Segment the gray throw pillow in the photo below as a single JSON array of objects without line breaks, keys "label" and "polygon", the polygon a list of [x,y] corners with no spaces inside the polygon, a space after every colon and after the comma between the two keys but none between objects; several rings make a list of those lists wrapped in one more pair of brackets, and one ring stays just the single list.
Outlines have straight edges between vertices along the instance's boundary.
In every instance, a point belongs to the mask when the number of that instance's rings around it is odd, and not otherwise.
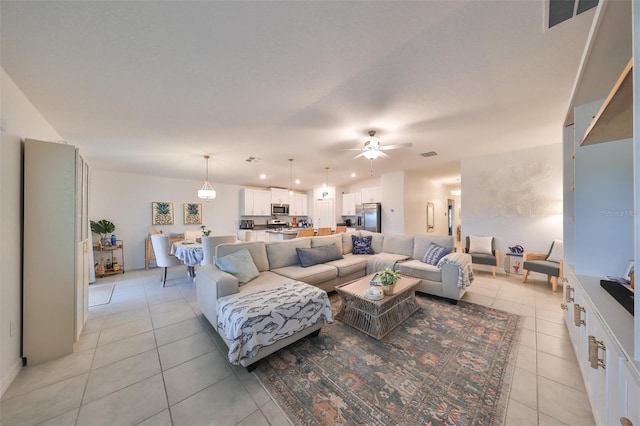
[{"label": "gray throw pillow", "polygon": [[324,263],[329,261],[343,259],[343,256],[340,248],[335,244],[329,244],[329,245],[312,248],[296,248],[297,253],[300,261],[301,266],[306,267]]},{"label": "gray throw pillow", "polygon": [[225,256],[216,259],[216,266],[223,271],[231,274],[237,277],[240,285],[244,284],[255,278],[259,275],[259,272],[253,261],[251,255],[247,249],[243,247],[243,249]]}]

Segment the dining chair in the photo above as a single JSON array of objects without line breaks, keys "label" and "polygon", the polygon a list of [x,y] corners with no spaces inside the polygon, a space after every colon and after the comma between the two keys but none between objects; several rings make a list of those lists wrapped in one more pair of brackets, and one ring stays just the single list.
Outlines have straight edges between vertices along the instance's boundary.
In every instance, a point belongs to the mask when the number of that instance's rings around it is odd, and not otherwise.
[{"label": "dining chair", "polygon": [[347,231],[347,227],[345,226],[336,226],[335,234],[342,233],[346,233]]},{"label": "dining chair", "polygon": [[304,228],[299,230],[298,229],[297,237],[313,237],[315,234],[315,232],[313,228]]},{"label": "dining chair", "polygon": [[237,231],[237,240],[245,242],[247,241],[251,241],[253,236],[252,230],[248,230],[242,229]]},{"label": "dining chair", "polygon": [[227,235],[223,236],[202,236],[202,244],[203,258],[200,264],[202,266],[214,263],[215,252],[215,248],[219,245],[225,243],[234,243],[237,241],[235,235]]},{"label": "dining chair", "polygon": [[167,271],[168,267],[183,264],[180,260],[174,256],[169,254],[169,239],[168,235],[160,234],[155,234],[150,236],[156,261],[156,265],[164,269],[161,279],[164,288],[166,283]]},{"label": "dining chair", "polygon": [[316,236],[332,235],[332,231],[330,227],[320,227],[322,228],[318,228],[318,233],[317,231]]}]

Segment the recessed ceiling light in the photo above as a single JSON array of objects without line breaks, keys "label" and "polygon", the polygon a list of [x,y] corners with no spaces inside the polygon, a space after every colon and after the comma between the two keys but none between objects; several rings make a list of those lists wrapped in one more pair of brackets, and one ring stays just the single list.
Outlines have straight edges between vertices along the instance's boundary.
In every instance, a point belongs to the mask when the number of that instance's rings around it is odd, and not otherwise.
[{"label": "recessed ceiling light", "polygon": [[354,172],[352,172],[351,175],[352,178],[356,177],[356,173]]},{"label": "recessed ceiling light", "polygon": [[261,174],[260,177],[260,179],[266,179],[266,175],[265,174]]},{"label": "recessed ceiling light", "polygon": [[295,184],[299,184],[302,182],[298,179],[296,179],[295,182]]}]

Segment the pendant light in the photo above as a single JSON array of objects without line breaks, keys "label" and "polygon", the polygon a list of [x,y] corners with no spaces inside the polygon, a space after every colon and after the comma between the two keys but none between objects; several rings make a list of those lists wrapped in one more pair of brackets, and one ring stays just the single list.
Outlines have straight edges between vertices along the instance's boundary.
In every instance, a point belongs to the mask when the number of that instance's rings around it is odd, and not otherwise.
[{"label": "pendant light", "polygon": [[290,180],[289,191],[289,195],[292,196],[294,194],[293,191],[292,165],[294,159],[290,158],[288,159],[290,166]]},{"label": "pendant light", "polygon": [[324,186],[324,190],[322,193],[322,199],[324,199],[328,197],[329,193],[329,186],[328,181],[329,171],[329,167],[325,167],[326,175],[326,181]]},{"label": "pendant light", "polygon": [[216,198],[216,192],[210,184],[208,178],[208,173],[209,169],[208,166],[210,155],[205,155],[204,157],[206,161],[206,174],[205,181],[201,189],[198,190],[198,197],[207,201],[211,200]]}]

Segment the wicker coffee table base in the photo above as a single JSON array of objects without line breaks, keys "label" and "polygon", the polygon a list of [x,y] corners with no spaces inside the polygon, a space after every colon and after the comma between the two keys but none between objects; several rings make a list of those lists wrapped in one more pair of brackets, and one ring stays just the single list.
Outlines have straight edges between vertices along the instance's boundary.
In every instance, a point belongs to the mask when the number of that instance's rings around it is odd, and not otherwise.
[{"label": "wicker coffee table base", "polygon": [[342,298],[342,305],[335,318],[348,325],[366,334],[379,340],[404,321],[420,308],[415,296],[415,288],[419,280],[416,280],[415,284],[411,285],[396,293],[377,301],[370,300],[360,294],[340,289],[350,284],[335,288]]}]

